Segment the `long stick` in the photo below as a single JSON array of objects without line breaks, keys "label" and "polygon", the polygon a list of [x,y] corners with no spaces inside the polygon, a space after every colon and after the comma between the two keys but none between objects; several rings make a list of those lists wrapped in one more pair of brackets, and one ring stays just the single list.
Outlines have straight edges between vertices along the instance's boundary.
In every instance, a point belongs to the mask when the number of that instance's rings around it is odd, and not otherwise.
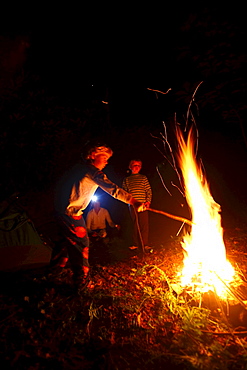
[{"label": "long stick", "polygon": [[147,210],[153,212],[161,214],[173,219],[183,222],[191,226],[193,225],[193,222],[185,218],[177,216],[167,213],[163,211],[157,210],[151,208],[147,208]]}]

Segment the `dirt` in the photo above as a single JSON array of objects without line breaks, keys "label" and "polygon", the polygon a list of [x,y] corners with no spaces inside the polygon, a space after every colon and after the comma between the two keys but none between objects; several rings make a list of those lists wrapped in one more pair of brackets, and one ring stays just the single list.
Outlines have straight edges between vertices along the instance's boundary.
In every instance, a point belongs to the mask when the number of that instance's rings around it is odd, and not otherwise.
[{"label": "dirt", "polygon": [[241,275],[241,287],[233,288],[233,292],[238,293],[238,299],[232,297],[225,303],[216,298],[215,293],[201,295],[200,299],[190,291],[180,291],[176,276],[182,265],[183,253],[179,238],[155,246],[147,253],[137,250],[130,250],[120,238],[115,237],[106,245],[98,246],[95,251],[91,248],[91,270],[89,283],[84,290],[76,292],[73,287],[69,263],[65,268],[49,267],[43,269],[2,274],[0,303],[1,307],[0,325],[1,329],[1,361],[3,368],[24,369],[124,369],[244,369],[247,356],[247,318],[245,305],[247,301],[246,285],[247,232],[243,229],[225,230],[225,241],[227,252],[232,263]]}]

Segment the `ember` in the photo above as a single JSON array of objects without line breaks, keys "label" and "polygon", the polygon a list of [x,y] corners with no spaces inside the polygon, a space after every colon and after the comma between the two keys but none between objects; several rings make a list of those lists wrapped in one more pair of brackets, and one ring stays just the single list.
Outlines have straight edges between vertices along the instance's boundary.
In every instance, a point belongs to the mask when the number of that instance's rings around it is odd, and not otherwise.
[{"label": "ember", "polygon": [[226,252],[223,237],[223,231],[221,224],[220,205],[215,202],[210,192],[208,184],[204,176],[201,167],[196,164],[194,147],[195,143],[194,137],[191,129],[186,142],[180,130],[177,135],[179,146],[179,162],[183,177],[185,190],[186,199],[191,211],[193,224],[189,233],[184,236],[182,244],[185,251],[184,264],[183,270],[181,276],[181,282],[182,286],[191,286],[197,291],[205,292],[211,290],[215,291],[220,298],[225,298],[227,294],[226,284],[228,284],[233,280],[234,274],[234,270],[231,264],[226,258]]}]

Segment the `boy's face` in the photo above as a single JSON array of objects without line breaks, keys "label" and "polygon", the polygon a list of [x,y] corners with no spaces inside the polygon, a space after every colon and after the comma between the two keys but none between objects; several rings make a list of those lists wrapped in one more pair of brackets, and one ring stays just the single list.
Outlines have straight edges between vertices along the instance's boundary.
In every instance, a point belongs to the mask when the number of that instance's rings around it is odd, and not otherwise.
[{"label": "boy's face", "polygon": [[96,211],[100,209],[100,202],[99,201],[95,201],[94,204],[94,208]]},{"label": "boy's face", "polygon": [[92,158],[92,162],[94,166],[100,170],[102,170],[108,163],[108,157],[107,155],[102,153],[103,154],[98,154],[93,157],[95,158]]},{"label": "boy's face", "polygon": [[138,174],[141,169],[142,165],[141,166],[141,162],[135,161],[134,160],[131,164],[130,168],[132,172],[132,174]]}]

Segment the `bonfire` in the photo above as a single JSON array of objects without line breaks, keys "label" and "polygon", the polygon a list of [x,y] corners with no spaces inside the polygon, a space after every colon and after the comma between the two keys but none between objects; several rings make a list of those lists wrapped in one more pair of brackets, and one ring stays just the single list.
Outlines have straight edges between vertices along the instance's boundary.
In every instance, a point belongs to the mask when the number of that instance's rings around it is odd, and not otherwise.
[{"label": "bonfire", "polygon": [[182,286],[191,286],[196,290],[202,292],[206,292],[210,290],[216,292],[219,297],[226,298],[228,290],[227,285],[233,281],[235,272],[233,267],[226,257],[226,251],[223,236],[223,229],[221,225],[220,205],[215,202],[210,192],[209,185],[204,175],[201,167],[196,163],[194,150],[195,144],[195,140],[193,140],[193,130],[189,131],[186,141],[182,133],[179,129],[177,135],[179,146],[179,164],[182,172],[186,199],[191,211],[192,219],[191,231],[183,237],[182,245],[185,251],[184,266],[181,275],[181,282]]}]

